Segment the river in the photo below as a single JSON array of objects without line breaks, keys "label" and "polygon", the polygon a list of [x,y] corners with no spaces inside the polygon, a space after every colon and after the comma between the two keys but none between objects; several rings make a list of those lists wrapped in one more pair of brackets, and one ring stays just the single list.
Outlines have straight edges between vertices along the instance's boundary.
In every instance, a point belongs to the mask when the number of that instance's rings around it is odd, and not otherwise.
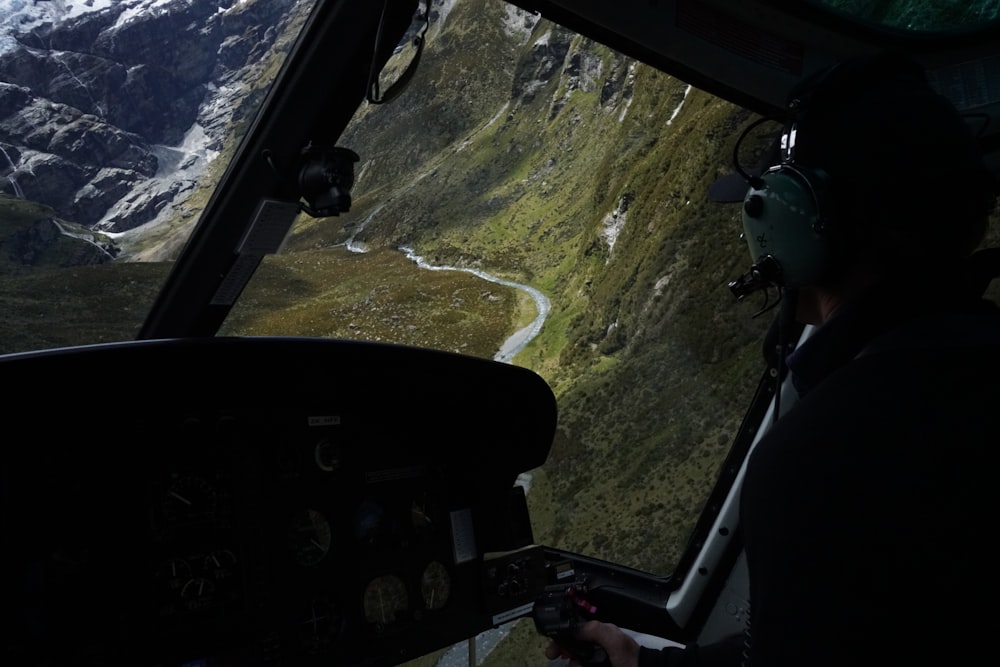
[{"label": "river", "polygon": [[531,286],[502,279],[496,277],[477,269],[429,264],[423,257],[416,255],[412,248],[403,246],[399,249],[420,267],[429,270],[461,271],[473,274],[484,280],[510,287],[526,292],[531,296],[536,306],[537,314],[534,320],[527,326],[517,331],[504,342],[493,359],[508,363],[519,353],[539,334],[551,308],[550,300],[539,290]]}]

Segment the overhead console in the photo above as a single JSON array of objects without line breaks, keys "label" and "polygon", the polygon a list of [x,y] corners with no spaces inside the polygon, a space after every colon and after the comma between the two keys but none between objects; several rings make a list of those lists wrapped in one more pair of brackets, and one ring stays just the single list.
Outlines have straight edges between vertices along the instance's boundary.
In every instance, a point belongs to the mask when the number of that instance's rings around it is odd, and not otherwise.
[{"label": "overhead console", "polygon": [[534,543],[519,475],[544,463],[555,431],[556,409],[551,389],[535,373],[514,366],[439,352],[353,342],[305,339],[193,339],[126,343],[0,357],[0,377],[7,388],[2,476],[2,528],[10,581],[6,587],[3,665],[389,665],[447,646],[530,611],[531,604],[545,584],[544,556]]}]

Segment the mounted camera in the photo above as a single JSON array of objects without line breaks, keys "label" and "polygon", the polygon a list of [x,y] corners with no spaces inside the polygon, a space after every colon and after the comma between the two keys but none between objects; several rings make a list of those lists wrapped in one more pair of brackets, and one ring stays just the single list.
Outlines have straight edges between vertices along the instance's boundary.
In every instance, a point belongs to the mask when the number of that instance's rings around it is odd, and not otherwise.
[{"label": "mounted camera", "polygon": [[299,174],[299,194],[306,203],[302,204],[302,210],[314,217],[330,217],[349,211],[352,203],[351,192],[354,182],[353,165],[361,159],[354,151],[343,147],[319,148],[310,145],[304,149]]}]

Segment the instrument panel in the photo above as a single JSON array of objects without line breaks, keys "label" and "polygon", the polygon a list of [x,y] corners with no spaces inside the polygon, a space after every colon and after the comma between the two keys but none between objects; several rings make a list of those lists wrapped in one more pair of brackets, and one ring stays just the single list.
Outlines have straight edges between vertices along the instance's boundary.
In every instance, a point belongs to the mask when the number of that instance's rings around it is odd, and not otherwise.
[{"label": "instrument panel", "polygon": [[14,629],[4,647],[5,665],[227,665],[396,664],[451,644],[530,611],[530,603],[545,584],[544,557],[534,545],[523,491],[516,476],[544,463],[555,429],[555,401],[548,386],[533,373],[510,365],[437,352],[342,341],[302,339],[209,339],[129,343],[0,357],[0,371],[9,386],[24,387],[8,410],[8,433],[23,432],[23,441],[7,443],[2,480],[5,541],[18,583],[4,603]]}]

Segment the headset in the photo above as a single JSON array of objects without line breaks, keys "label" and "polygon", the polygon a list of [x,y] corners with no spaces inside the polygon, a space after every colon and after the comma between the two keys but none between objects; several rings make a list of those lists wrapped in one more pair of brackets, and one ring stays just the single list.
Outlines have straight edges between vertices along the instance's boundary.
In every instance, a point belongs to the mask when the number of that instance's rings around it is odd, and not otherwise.
[{"label": "headset", "polygon": [[[787,104],[784,130],[781,136],[781,157],[779,162],[758,176],[752,176],[739,167],[739,146],[748,133],[761,122],[779,119],[763,118],[750,125],[736,143],[734,150],[734,164],[749,186],[743,201],[741,216],[744,238],[748,245],[752,261],[750,271],[728,284],[738,300],[757,290],[775,286],[780,291],[815,285],[828,275],[838,253],[851,253],[852,232],[837,217],[846,202],[835,202],[832,180],[827,172],[796,159],[796,137],[804,121],[808,131],[815,129],[814,116],[845,105],[855,105],[864,112],[877,110],[887,83],[902,91],[918,91],[918,95],[933,94],[923,69],[918,63],[900,53],[882,52],[863,59],[836,63],[809,76],[794,88]],[[841,164],[840,179],[845,172],[852,183],[857,182],[870,164]],[[821,143],[838,139],[820,136]],[[856,195],[851,206],[857,206]]]},{"label": "headset", "polygon": [[[835,95],[845,96],[845,87],[857,85],[836,80],[844,70],[842,63],[836,63],[804,79],[790,95],[780,143],[780,161],[757,177],[749,174],[739,166],[739,148],[746,136],[759,124],[776,118],[762,118],[748,126],[736,143],[733,156],[734,166],[749,184],[741,212],[743,236],[749,248],[752,262],[750,270],[728,285],[738,300],[755,291],[777,287],[779,299],[786,290],[815,284],[830,265],[832,224],[830,178],[826,172],[797,163],[795,153],[799,124],[814,104],[821,107]],[[770,309],[766,302],[758,315]],[[870,86],[862,81],[861,87]]]},{"label": "headset", "polygon": [[782,156],[780,163],[771,167],[759,176],[747,176],[749,187],[742,204],[741,217],[744,238],[749,247],[752,263],[750,271],[728,285],[740,301],[749,293],[771,286],[782,288],[795,288],[814,284],[828,267],[830,252],[831,216],[828,202],[830,177],[822,170],[808,168],[795,162],[793,149],[798,125],[793,121],[788,124],[781,138]]}]

